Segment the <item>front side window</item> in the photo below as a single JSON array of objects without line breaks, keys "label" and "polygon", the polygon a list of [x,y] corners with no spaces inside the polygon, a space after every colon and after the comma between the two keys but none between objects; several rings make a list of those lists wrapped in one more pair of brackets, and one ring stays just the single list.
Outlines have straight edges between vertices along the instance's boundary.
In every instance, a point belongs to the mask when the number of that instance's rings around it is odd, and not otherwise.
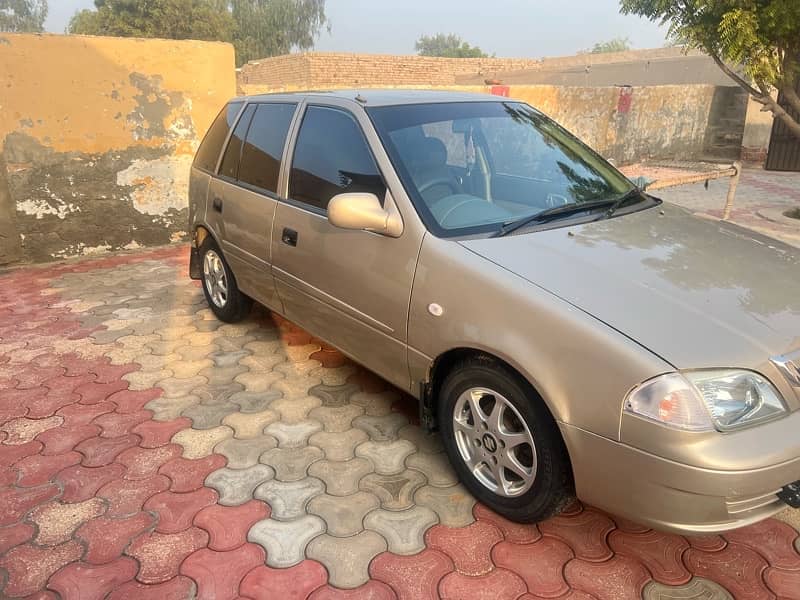
[{"label": "front side window", "polygon": [[548,220],[554,215],[574,214],[577,203],[599,208],[604,203],[612,204],[632,193],[633,185],[607,162],[551,120],[525,104],[513,102],[468,102],[374,107],[367,110],[395,167],[426,225],[437,235],[448,236],[498,231],[548,210]]},{"label": "front side window", "polygon": [[296,109],[296,104],[276,104],[252,105],[256,112],[251,121],[242,153],[238,175],[239,181],[276,194],[283,151],[290,125]]},{"label": "front side window", "polygon": [[326,209],[330,199],[339,194],[349,192],[363,192],[376,194],[382,203],[386,191],[386,187],[361,129],[355,119],[348,113],[337,109],[310,105],[303,119],[296,143],[289,183],[289,198],[322,210]]},{"label": "front side window", "polygon": [[243,102],[231,102],[220,113],[211,126],[197,151],[193,165],[208,172],[214,172],[224,143],[242,107]]}]

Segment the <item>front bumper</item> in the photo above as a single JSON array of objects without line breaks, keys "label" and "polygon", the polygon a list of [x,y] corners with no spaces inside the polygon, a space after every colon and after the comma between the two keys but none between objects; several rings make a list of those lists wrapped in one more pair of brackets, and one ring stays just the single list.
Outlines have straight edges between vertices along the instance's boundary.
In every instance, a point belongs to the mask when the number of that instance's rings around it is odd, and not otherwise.
[{"label": "front bumper", "polygon": [[764,519],[789,506],[778,496],[789,485],[800,480],[800,457],[759,468],[729,471],[696,467],[660,457],[613,440],[596,435],[576,427],[561,423],[560,427],[572,459],[577,494],[581,500],[611,513],[660,530],[684,534],[704,534],[720,532],[744,526]]}]

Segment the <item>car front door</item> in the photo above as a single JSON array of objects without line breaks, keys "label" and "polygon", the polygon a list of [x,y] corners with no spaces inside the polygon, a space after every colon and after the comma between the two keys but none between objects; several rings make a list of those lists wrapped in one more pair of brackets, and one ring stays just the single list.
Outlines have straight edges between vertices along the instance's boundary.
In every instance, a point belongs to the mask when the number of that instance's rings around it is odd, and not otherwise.
[{"label": "car front door", "polygon": [[[383,202],[394,202],[390,188],[399,186],[370,122],[363,112],[340,106],[308,104],[289,151],[287,199],[279,203],[275,216],[272,248],[274,277],[287,317],[401,388],[409,389],[407,358],[407,318],[414,272],[423,234],[419,228],[408,227],[396,238],[362,230],[348,230],[334,227],[327,218],[327,204],[337,194],[348,192],[372,192]],[[384,167],[378,168],[377,154]]]},{"label": "car front door", "polygon": [[277,204],[277,194],[281,162],[288,133],[297,105],[292,103],[251,103],[245,108],[231,136],[221,162],[218,177],[210,186],[208,210],[219,212],[220,236],[222,249],[242,291],[270,308],[281,309],[271,272],[271,244],[272,226]]}]

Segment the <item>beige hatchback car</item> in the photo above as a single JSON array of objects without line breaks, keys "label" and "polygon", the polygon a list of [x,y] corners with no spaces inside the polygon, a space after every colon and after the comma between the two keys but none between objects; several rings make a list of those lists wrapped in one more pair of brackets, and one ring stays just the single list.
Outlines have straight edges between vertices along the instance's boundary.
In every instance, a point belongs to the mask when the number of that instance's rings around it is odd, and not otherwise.
[{"label": "beige hatchback car", "polygon": [[200,280],[211,309],[223,321],[241,320],[255,301],[288,318],[418,399],[422,424],[441,433],[452,464],[469,491],[496,511],[521,523],[556,515],[576,495],[587,503],[659,529],[698,534],[726,530],[763,519],[800,499],[800,251],[731,224],[697,218],[638,189],[609,163],[547,117],[524,103],[493,96],[378,90],[257,96],[232,100],[215,121],[199,149],[192,169],[189,200],[192,237],[191,276]]}]

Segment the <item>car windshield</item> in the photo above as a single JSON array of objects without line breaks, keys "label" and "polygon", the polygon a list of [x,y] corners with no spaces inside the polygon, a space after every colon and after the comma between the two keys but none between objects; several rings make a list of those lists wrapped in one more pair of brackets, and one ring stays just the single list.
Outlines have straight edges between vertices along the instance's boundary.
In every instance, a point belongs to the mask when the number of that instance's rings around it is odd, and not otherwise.
[{"label": "car windshield", "polygon": [[605,201],[612,203],[634,190],[632,183],[602,158],[557,124],[526,104],[514,102],[463,102],[452,103],[404,105],[368,108],[368,112],[399,175],[428,228],[440,236],[465,235],[484,232],[497,232],[543,213],[575,216],[575,210],[558,211],[559,207],[587,203],[584,217],[591,206],[595,211]]}]

